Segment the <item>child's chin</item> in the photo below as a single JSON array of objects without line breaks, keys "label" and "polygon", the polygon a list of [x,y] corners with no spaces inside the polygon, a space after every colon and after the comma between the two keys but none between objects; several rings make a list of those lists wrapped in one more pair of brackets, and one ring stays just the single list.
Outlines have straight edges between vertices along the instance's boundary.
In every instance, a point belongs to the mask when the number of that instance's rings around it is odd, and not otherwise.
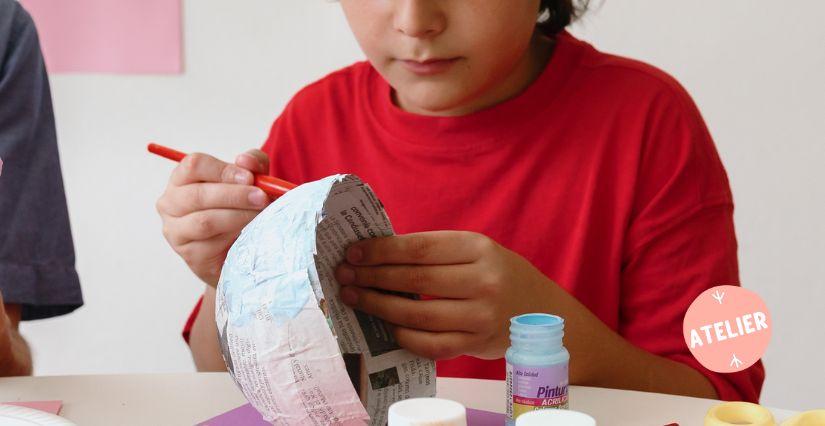
[{"label": "child's chin", "polygon": [[429,115],[460,115],[454,111],[459,110],[465,97],[442,85],[436,84],[421,83],[400,95],[405,101],[403,107],[412,112]]}]

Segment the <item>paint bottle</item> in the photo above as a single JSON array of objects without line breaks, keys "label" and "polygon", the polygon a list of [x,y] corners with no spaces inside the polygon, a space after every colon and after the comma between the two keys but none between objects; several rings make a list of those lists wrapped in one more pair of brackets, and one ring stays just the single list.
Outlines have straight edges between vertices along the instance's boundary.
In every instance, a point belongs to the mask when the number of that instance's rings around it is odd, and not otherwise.
[{"label": "paint bottle", "polygon": [[564,320],[558,316],[540,313],[532,313],[513,317],[510,321],[510,335],[511,345],[506,352],[507,373],[506,378],[506,426],[513,426],[517,417],[523,413],[539,409],[554,408],[568,408],[568,375],[569,353],[563,345]]}]

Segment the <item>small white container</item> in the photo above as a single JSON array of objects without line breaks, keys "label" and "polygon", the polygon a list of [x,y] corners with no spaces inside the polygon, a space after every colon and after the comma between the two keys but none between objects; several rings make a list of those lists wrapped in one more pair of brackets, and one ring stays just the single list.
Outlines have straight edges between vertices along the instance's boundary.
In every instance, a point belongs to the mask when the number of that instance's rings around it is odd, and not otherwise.
[{"label": "small white container", "polygon": [[457,402],[449,400],[436,398],[413,398],[394,403],[389,407],[388,418],[388,426],[467,426],[466,413],[465,407],[461,404]]},{"label": "small white container", "polygon": [[563,409],[541,409],[522,414],[516,418],[515,426],[596,426],[596,421],[590,416],[580,412]]}]

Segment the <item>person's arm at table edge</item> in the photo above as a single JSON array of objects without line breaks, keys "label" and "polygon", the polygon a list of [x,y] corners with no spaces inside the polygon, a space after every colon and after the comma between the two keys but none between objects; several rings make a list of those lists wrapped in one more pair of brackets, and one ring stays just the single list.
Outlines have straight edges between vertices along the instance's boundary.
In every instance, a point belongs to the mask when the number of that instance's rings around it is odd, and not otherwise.
[{"label": "person's arm at table edge", "polygon": [[217,333],[217,329],[215,321],[215,288],[211,286],[207,285],[203,295],[203,299],[191,329],[189,341],[190,348],[195,365],[198,371],[226,371],[226,366],[220,353],[220,348]]},{"label": "person's arm at table edge", "polygon": [[32,374],[32,362],[31,353],[28,344],[19,332],[19,325],[21,318],[21,307],[17,304],[3,304],[0,297],[0,376],[24,376]]},{"label": "person's arm at table edge", "polygon": [[[580,305],[579,309],[562,308],[565,312],[554,312],[565,319],[565,344],[571,354],[571,383],[582,385],[633,390],[717,399],[718,394],[711,382],[701,373],[688,365],[653,354],[634,345],[609,327],[585,307]],[[581,303],[557,286],[553,286],[556,293],[552,298],[570,298],[569,303],[553,304],[557,311],[559,306],[568,307]]]}]

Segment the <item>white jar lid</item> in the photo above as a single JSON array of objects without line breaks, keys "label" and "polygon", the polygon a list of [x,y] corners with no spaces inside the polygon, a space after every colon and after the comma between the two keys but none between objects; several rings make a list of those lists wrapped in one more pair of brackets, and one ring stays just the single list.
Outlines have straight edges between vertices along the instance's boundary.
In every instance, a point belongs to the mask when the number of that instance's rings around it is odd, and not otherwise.
[{"label": "white jar lid", "polygon": [[436,398],[413,398],[394,403],[390,406],[388,414],[388,426],[467,426],[466,415],[466,410],[463,405],[457,402],[449,400]]},{"label": "white jar lid", "polygon": [[590,416],[580,412],[563,409],[541,409],[524,413],[516,418],[515,426],[596,426],[596,421]]}]

